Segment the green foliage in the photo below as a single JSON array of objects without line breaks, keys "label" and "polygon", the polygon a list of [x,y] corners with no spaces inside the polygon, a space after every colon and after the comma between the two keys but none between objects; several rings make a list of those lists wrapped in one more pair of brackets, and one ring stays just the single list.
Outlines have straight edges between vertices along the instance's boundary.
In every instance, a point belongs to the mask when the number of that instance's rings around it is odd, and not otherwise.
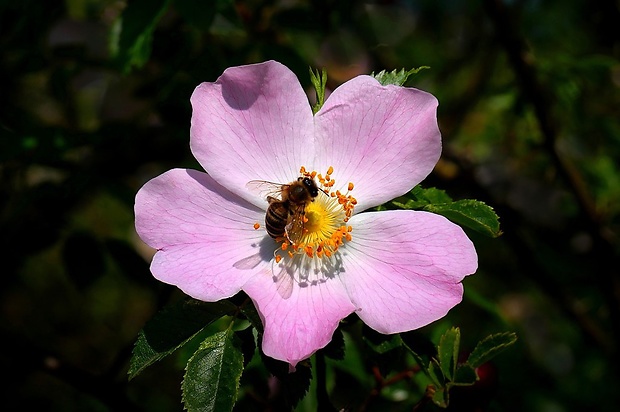
[{"label": "green foliage", "polygon": [[135,0],[129,2],[123,13],[116,22],[110,40],[110,47],[111,53],[115,58],[123,72],[127,73],[133,68],[139,68],[148,62],[151,54],[153,35],[159,21],[169,7],[171,0]]},{"label": "green foliage", "polygon": [[215,411],[215,412],[232,410],[236,400],[238,391],[240,378],[243,370],[243,355],[240,347],[241,343],[230,328],[225,331],[217,333],[206,338],[188,362],[182,386],[184,407],[190,412]]},{"label": "green foliage", "polygon": [[438,361],[443,375],[446,379],[451,380],[455,377],[460,345],[460,330],[457,328],[451,328],[442,335],[438,347]]},{"label": "green foliage", "polygon": [[479,378],[476,369],[492,359],[504,350],[515,343],[517,339],[515,333],[503,333],[488,336],[479,342],[474,350],[464,362],[459,362],[460,348],[460,329],[452,327],[441,336],[437,349],[437,356],[427,359],[416,353],[414,349],[407,346],[423,371],[429,377],[432,387],[432,391],[427,391],[432,397],[433,402],[444,409],[450,405],[450,388],[474,385]]},{"label": "green foliage", "polygon": [[471,367],[476,368],[489,361],[499,353],[515,343],[517,339],[516,334],[506,332],[508,333],[503,333],[491,335],[480,341],[478,344],[469,356],[466,363],[470,365]]},{"label": "green foliage", "polygon": [[208,325],[224,315],[230,314],[237,308],[225,300],[215,303],[205,303],[192,300],[184,300],[162,311],[149,321],[139,334],[133,352],[128,373],[130,379],[134,378],[145,368],[169,355],[189,341]]},{"label": "green foliage", "polygon": [[435,188],[424,189],[419,186],[417,186],[400,200],[396,200],[391,202],[394,206],[404,209],[422,210],[435,213],[442,215],[456,223],[488,236],[493,237],[497,237],[501,235],[499,219],[493,208],[480,201],[470,199],[454,201],[443,191]]},{"label": "green foliage", "polygon": [[421,66],[407,71],[403,69],[397,70],[396,69],[390,72],[383,70],[376,74],[374,72],[370,74],[384,86],[387,85],[392,85],[401,86],[405,85],[405,83],[416,75],[422,70],[431,68],[428,66]]},{"label": "green foliage", "polygon": [[[212,338],[231,322],[240,344],[244,365],[234,407],[242,410],[316,410],[319,387],[337,410],[429,410],[419,400],[447,402],[450,410],[592,410],[614,412],[620,402],[617,364],[619,341],[617,285],[620,244],[620,123],[619,118],[617,9],[608,2],[484,2],[484,7],[472,7],[466,2],[321,2],[270,2],[167,0],[87,0],[47,1],[0,1],[0,164],[0,245],[3,251],[2,325],[3,357],[0,365],[10,378],[4,387],[3,410],[20,410],[26,405],[52,410],[125,410],[166,411],[179,409],[179,375],[203,338]],[[153,279],[148,267],[152,253],[134,236],[133,211],[135,193],[146,180],[171,167],[199,167],[187,146],[191,91],[202,81],[213,81],[229,66],[275,59],[292,68],[308,91],[314,86],[306,74],[309,66],[325,68],[330,77],[324,87],[332,89],[355,75],[380,72],[386,85],[411,83],[436,95],[443,142],[442,160],[424,183],[447,189],[418,188],[386,206],[441,213],[472,232],[479,258],[479,273],[465,279],[465,300],[445,320],[414,331],[382,339],[365,332],[355,314],[345,320],[324,352],[326,370],[301,364],[291,376],[285,363],[269,364],[259,353],[262,325],[255,307],[235,301],[232,312],[181,308],[156,316],[169,321],[143,323],[180,292]],[[492,391],[480,392],[479,371],[494,364],[499,378]],[[494,330],[517,330],[522,345],[505,346],[512,338],[502,334],[477,341]],[[421,62],[433,68],[417,76],[393,67],[414,67]],[[460,358],[454,371],[456,339],[449,325],[460,325]],[[458,393],[465,389],[477,403],[460,407]],[[225,338],[223,345],[237,352],[236,338]],[[482,198],[488,205],[451,199]],[[219,400],[230,405],[235,396],[223,397],[220,385]],[[131,379],[119,382],[129,364]],[[139,334],[131,360],[128,350]],[[511,348],[484,364],[505,347]],[[199,370],[199,355],[191,361]],[[494,211],[502,217],[501,231]]]},{"label": "green foliage", "polygon": [[325,90],[327,82],[327,73],[324,68],[320,73],[318,69],[314,72],[311,67],[310,72],[310,78],[315,90],[316,94],[316,102],[312,108],[314,114],[320,110],[323,105],[325,101]]}]

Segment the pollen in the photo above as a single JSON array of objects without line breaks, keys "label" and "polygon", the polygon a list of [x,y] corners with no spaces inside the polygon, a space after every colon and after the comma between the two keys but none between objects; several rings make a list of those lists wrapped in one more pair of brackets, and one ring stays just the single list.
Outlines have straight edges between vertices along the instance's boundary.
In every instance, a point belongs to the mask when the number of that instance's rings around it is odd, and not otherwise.
[{"label": "pollen", "polygon": [[[344,186],[337,184],[337,180],[334,175],[334,167],[329,166],[325,174],[314,171],[309,171],[303,165],[300,169],[300,176],[314,179],[319,189],[319,195],[305,205],[303,217],[300,218],[303,223],[303,230],[299,231],[297,238],[290,236],[279,240],[279,246],[276,252],[276,263],[280,263],[282,259],[288,257],[290,262],[294,262],[297,257],[314,261],[320,266],[325,259],[331,259],[343,245],[353,239],[353,227],[347,224],[353,213],[357,200],[351,195],[354,185],[350,182]],[[279,251],[285,252],[281,256]]]},{"label": "pollen", "polygon": [[258,230],[261,226],[257,221],[253,226],[255,230]]}]

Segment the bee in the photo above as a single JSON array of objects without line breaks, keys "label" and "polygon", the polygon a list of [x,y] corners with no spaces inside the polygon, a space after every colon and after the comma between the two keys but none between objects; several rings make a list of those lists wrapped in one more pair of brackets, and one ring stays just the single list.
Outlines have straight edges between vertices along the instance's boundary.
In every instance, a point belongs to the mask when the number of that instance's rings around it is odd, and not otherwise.
[{"label": "bee", "polygon": [[276,240],[288,239],[292,243],[298,243],[304,232],[304,217],[306,205],[317,197],[320,189],[312,178],[305,176],[298,179],[288,184],[281,184],[258,180],[254,180],[247,183],[246,187],[259,194],[266,195],[266,199],[269,204],[265,218],[266,229],[269,236]]}]

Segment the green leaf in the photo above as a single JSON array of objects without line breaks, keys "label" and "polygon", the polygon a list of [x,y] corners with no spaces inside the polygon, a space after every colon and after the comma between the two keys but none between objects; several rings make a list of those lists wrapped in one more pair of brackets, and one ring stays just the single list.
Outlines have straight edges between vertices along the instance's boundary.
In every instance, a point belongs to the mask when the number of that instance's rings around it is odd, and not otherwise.
[{"label": "green leaf", "polygon": [[141,68],[148,60],[151,53],[153,34],[157,24],[168,8],[171,0],[135,0],[130,2],[114,24],[110,39],[110,47],[111,53],[125,73],[129,72],[133,67]]},{"label": "green leaf", "polygon": [[444,191],[436,188],[423,188],[418,185],[411,190],[406,196],[400,197],[401,201],[396,200],[391,202],[391,203],[400,208],[404,209],[423,210],[427,205],[435,203],[439,204],[452,202],[452,198]]},{"label": "green leaf", "polygon": [[491,335],[480,341],[468,357],[467,362],[472,368],[476,368],[485,363],[494,357],[499,353],[516,342],[517,338],[516,334],[512,332],[507,332]]},{"label": "green leaf", "polygon": [[478,378],[475,369],[471,365],[467,364],[462,364],[457,367],[454,378],[452,384],[458,386],[468,386],[472,385],[476,382]]},{"label": "green leaf", "polygon": [[454,201],[442,190],[434,188],[423,188],[418,185],[411,190],[407,195],[391,202],[395,206],[404,209],[423,210],[442,215],[456,223],[488,236],[497,237],[502,233],[500,229],[499,218],[492,208],[483,202],[469,199]]},{"label": "green leaf", "polygon": [[456,223],[488,236],[493,237],[499,237],[501,233],[498,216],[491,207],[480,201],[467,199],[450,203],[438,204],[430,204],[424,207],[424,210],[442,215]]},{"label": "green leaf", "polygon": [[421,202],[428,204],[449,203],[453,201],[451,197],[443,190],[432,187],[430,188],[424,188],[418,185],[409,192],[409,196]]},{"label": "green leaf", "polygon": [[401,334],[401,338],[405,347],[412,355],[424,373],[432,382],[435,387],[442,387],[444,382],[439,380],[434,370],[436,364],[437,350],[434,344],[428,339],[419,333],[415,332],[407,332]]},{"label": "green leaf", "polygon": [[263,333],[263,325],[258,312],[252,301],[249,301],[240,306],[241,312],[248,320],[253,327],[261,334]]},{"label": "green leaf", "polygon": [[431,380],[436,388],[443,388],[445,385],[445,381],[442,376],[438,375],[441,373],[441,369],[438,363],[435,359],[432,359],[426,368],[424,366],[422,367],[425,371],[427,375]]},{"label": "green leaf", "polygon": [[396,69],[390,72],[383,70],[377,74],[371,73],[371,76],[380,82],[382,86],[388,85],[392,85],[403,86],[407,81],[412,76],[424,69],[430,69],[430,66],[422,66],[406,71],[404,69],[396,70]]},{"label": "green leaf", "polygon": [[446,408],[448,405],[448,391],[447,389],[443,387],[438,387],[440,388],[436,388],[432,398],[433,402],[438,406],[442,408]]},{"label": "green leaf", "polygon": [[345,356],[345,346],[344,335],[339,327],[334,333],[330,341],[322,350],[325,356],[337,360],[343,360]]},{"label": "green leaf", "polygon": [[203,341],[201,345],[188,362],[182,386],[184,407],[189,411],[231,411],[237,398],[240,380],[243,369],[243,357],[240,342],[232,330],[228,330],[214,334]]},{"label": "green leaf", "polygon": [[441,370],[444,376],[447,380],[452,381],[455,375],[460,343],[460,332],[459,328],[455,328],[453,327],[444,333],[440,339],[438,347],[438,359]]},{"label": "green leaf", "polygon": [[222,301],[214,303],[206,303],[193,300],[184,300],[176,304],[164,309],[148,322],[140,333],[134,347],[129,367],[128,375],[131,380],[147,367],[170,354],[190,340],[209,324],[227,314],[231,314],[236,310],[236,306],[226,301]]},{"label": "green leaf", "polygon": [[279,391],[281,395],[280,403],[275,409],[289,410],[293,411],[299,403],[307,394],[312,382],[312,365],[310,360],[306,359],[298,363],[293,370],[287,362],[280,361],[269,357],[260,350],[260,354],[262,358],[263,364],[271,374],[277,378],[280,386]]},{"label": "green leaf", "polygon": [[316,93],[317,102],[312,108],[314,114],[320,110],[323,105],[325,101],[325,91],[327,79],[327,73],[324,68],[320,73],[317,68],[316,73],[310,67],[310,78],[313,85],[315,89]]}]

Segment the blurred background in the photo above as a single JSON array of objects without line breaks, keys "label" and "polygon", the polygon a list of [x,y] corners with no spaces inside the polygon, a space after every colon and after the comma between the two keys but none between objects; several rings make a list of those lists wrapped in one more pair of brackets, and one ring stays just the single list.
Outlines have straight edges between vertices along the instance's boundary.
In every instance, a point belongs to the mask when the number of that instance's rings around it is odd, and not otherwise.
[{"label": "blurred background", "polygon": [[[504,234],[495,240],[471,233],[480,257],[478,274],[465,279],[465,300],[444,319],[420,331],[432,338],[452,325],[460,327],[464,349],[491,333],[514,330],[519,342],[494,359],[489,387],[477,410],[558,412],[587,410],[613,411],[620,401],[618,362],[620,338],[620,13],[615,0],[341,1],[45,0],[0,1],[0,244],[2,283],[0,290],[0,368],[4,374],[0,404],[2,410],[106,411],[113,410],[180,411],[183,353],[167,358],[128,383],[126,373],[132,346],[140,329],[162,306],[181,296],[177,291],[152,279],[147,266],[152,253],[138,240],[133,227],[134,194],[147,180],[172,167],[200,168],[189,152],[190,93],[202,81],[214,81],[226,67],[274,59],[290,67],[310,93],[309,67],[327,69],[329,89],[359,74],[429,65],[410,84],[435,94],[440,102],[438,115],[445,145],[442,159],[424,185],[446,190],[454,199],[475,198],[492,206],[498,213]],[[241,397],[251,398],[252,374],[242,380]]]}]

